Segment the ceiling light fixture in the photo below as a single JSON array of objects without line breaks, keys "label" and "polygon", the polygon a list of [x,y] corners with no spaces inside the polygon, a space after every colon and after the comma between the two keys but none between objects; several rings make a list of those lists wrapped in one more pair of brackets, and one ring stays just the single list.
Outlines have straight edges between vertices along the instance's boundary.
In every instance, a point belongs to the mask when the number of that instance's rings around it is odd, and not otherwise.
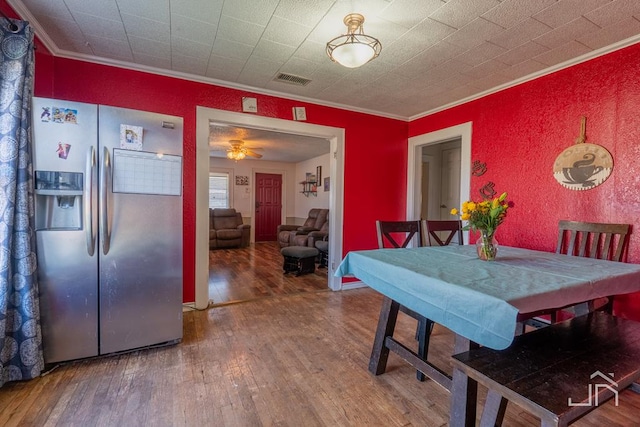
[{"label": "ceiling light fixture", "polygon": [[365,64],[379,55],[381,50],[381,44],[378,39],[364,34],[363,29],[364,15],[353,13],[346,16],[343,21],[348,29],[347,34],[335,38],[328,42],[326,51],[329,57],[335,62],[349,68],[356,68]]},{"label": "ceiling light fixture", "polygon": [[242,148],[234,148],[227,152],[227,158],[231,159],[232,160],[241,160],[245,158],[246,157],[246,153],[244,149]]}]

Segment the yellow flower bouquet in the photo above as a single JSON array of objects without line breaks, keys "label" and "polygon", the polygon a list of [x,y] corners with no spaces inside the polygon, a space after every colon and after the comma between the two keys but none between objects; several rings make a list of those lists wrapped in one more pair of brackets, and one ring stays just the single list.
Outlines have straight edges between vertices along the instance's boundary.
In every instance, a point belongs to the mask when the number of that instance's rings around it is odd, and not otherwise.
[{"label": "yellow flower bouquet", "polygon": [[479,231],[481,236],[476,244],[478,249],[478,255],[481,259],[488,260],[494,260],[497,252],[497,244],[495,241],[495,233],[499,225],[503,222],[506,217],[507,211],[510,205],[507,201],[507,193],[506,192],[493,199],[485,200],[479,202],[467,201],[463,203],[461,212],[454,208],[450,211],[452,215],[460,216],[461,220],[469,222],[463,229],[468,230]]}]

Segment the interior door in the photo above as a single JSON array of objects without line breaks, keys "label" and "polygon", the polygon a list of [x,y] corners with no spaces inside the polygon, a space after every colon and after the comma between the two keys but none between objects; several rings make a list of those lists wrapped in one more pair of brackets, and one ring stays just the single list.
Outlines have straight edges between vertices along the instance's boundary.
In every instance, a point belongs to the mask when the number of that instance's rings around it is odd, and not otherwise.
[{"label": "interior door", "polygon": [[422,161],[421,185],[422,191],[420,217],[422,219],[429,219],[428,211],[429,213],[429,181],[430,165],[429,161]]},{"label": "interior door", "polygon": [[459,208],[460,192],[460,173],[461,151],[459,147],[442,150],[441,188],[440,219],[447,220],[452,219],[450,212],[452,208]]},{"label": "interior door", "polygon": [[256,180],[255,205],[255,241],[275,241],[277,238],[277,226],[281,223],[282,201],[282,176],[278,174],[274,174],[256,173]]}]

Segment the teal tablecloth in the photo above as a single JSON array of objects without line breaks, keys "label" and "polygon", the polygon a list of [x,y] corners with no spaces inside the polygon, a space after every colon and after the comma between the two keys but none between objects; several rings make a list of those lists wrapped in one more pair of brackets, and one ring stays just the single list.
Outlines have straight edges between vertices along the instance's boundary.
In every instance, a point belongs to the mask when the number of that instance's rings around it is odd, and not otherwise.
[{"label": "teal tablecloth", "polygon": [[640,291],[640,265],[605,261],[509,247],[500,247],[496,261],[488,262],[477,259],[475,246],[453,246],[357,251],[348,253],[334,274],[338,277],[352,275],[384,295],[465,337],[482,345],[497,349],[507,348],[513,340],[518,313],[530,313],[545,309],[565,306],[605,296]]}]

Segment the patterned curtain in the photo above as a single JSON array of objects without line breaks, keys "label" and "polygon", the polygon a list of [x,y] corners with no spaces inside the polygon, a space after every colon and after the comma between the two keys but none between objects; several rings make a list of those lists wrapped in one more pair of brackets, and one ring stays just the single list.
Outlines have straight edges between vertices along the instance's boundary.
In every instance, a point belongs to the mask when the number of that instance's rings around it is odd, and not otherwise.
[{"label": "patterned curtain", "polygon": [[31,100],[33,89],[34,57],[33,48],[33,31],[26,21],[0,19],[0,115],[0,386],[10,381],[31,379],[39,375],[44,367],[40,326],[34,223],[34,207],[31,152],[30,148],[31,118]]}]

